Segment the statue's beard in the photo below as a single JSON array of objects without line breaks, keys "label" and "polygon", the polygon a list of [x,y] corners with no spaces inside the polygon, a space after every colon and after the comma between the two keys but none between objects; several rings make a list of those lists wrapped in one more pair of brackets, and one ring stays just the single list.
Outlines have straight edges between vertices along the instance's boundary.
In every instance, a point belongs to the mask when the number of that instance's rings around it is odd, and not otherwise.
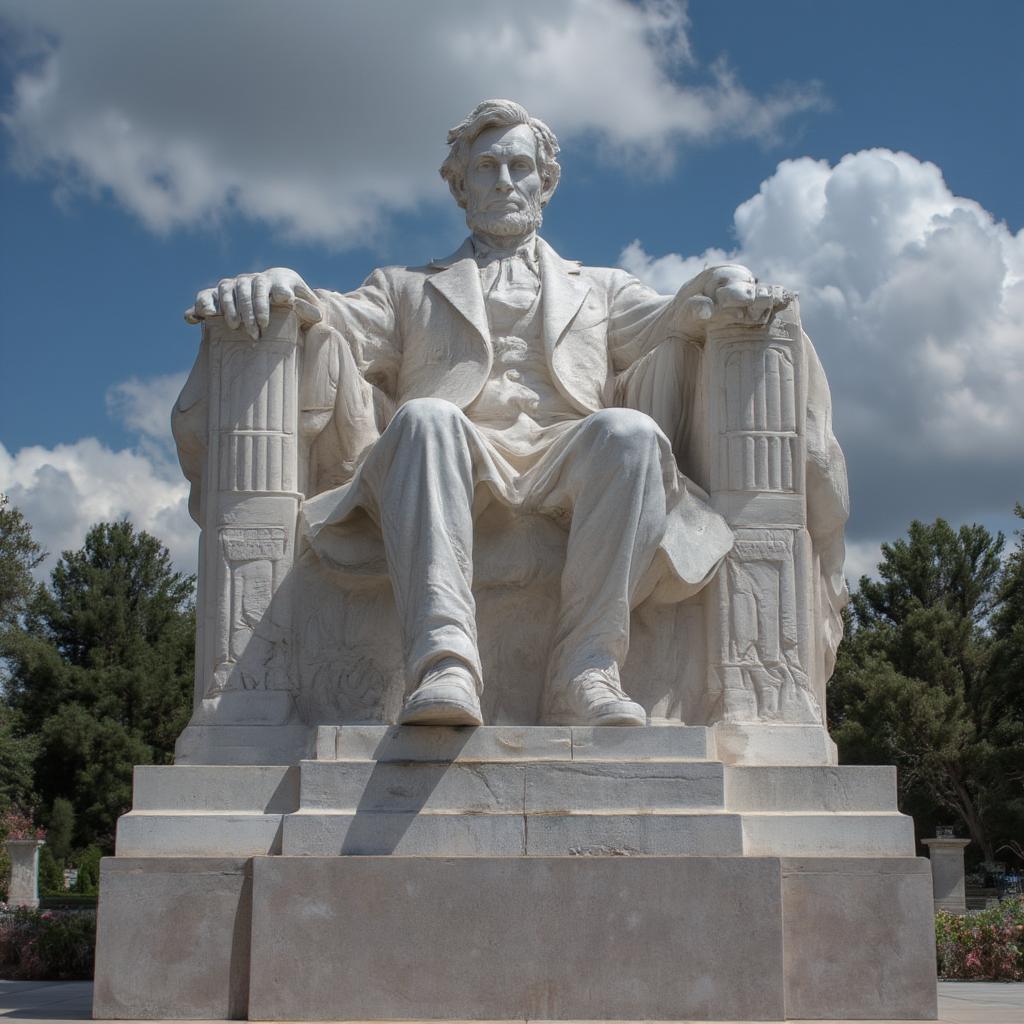
[{"label": "statue's beard", "polygon": [[539,229],[542,223],[542,211],[539,201],[530,199],[525,209],[517,210],[484,211],[468,206],[466,218],[467,224],[472,232],[498,237],[513,237],[526,235]]}]

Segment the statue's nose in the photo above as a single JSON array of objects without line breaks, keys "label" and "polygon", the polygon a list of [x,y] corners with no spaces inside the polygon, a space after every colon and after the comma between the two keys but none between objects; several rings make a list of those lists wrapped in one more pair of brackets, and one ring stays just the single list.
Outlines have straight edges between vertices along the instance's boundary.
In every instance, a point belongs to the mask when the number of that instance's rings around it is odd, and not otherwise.
[{"label": "statue's nose", "polygon": [[513,189],[513,186],[507,165],[502,164],[499,173],[496,185],[497,190],[506,194],[510,193]]}]

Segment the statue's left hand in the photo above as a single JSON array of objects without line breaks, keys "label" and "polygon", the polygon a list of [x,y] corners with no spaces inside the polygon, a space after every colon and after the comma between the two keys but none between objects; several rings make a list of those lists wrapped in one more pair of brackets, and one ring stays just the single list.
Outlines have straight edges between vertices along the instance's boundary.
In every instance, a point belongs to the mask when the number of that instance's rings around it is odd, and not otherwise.
[{"label": "statue's left hand", "polygon": [[748,269],[739,265],[725,265],[707,269],[686,288],[698,294],[693,294],[683,304],[684,317],[696,328],[713,319],[724,320],[737,323],[765,324],[774,314],[792,301],[793,294],[780,287],[761,283]]}]

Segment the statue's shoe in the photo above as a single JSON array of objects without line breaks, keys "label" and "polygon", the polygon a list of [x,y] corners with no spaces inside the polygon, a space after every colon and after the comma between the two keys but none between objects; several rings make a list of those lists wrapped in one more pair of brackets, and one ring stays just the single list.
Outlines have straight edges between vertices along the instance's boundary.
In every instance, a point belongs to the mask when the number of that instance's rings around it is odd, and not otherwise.
[{"label": "statue's shoe", "polygon": [[616,666],[606,669],[591,669],[582,673],[561,689],[548,716],[552,724],[603,726],[645,726],[647,722],[646,711],[641,705],[629,699],[621,687]]},{"label": "statue's shoe", "polygon": [[483,724],[481,708],[475,680],[471,671],[454,659],[447,659],[427,672],[418,688],[408,697],[398,719],[399,725],[424,725],[479,726]]}]

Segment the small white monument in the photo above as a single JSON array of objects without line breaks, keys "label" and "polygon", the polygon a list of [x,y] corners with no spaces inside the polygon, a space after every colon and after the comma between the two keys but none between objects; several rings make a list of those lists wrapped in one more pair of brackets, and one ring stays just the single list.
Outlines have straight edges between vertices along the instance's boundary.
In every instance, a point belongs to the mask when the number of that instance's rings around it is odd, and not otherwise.
[{"label": "small white monument", "polygon": [[846,471],[832,428],[828,386],[792,295],[737,266],[710,267],[673,296],[660,296],[621,270],[589,267],[560,256],[536,234],[559,179],[555,135],[515,102],[486,101],[450,132],[442,171],[472,233],[451,257],[378,270],[348,295],[313,289],[286,268],[229,278],[199,294],[187,317],[204,325],[199,357],[173,412],[175,434],[201,536],[195,711],[171,766],[137,768],[133,810],[119,821],[116,857],[103,864],[95,1012],[100,1017],[303,1019],[778,1019],[935,1017],[935,980],[928,862],[915,858],[911,821],[897,812],[893,769],[839,767],[824,722],[825,689],[841,634]]},{"label": "small white monument", "polygon": [[39,906],[38,882],[39,878],[39,853],[44,844],[43,840],[27,838],[25,839],[6,839],[5,844],[11,866],[7,902],[9,906],[35,908]]}]

